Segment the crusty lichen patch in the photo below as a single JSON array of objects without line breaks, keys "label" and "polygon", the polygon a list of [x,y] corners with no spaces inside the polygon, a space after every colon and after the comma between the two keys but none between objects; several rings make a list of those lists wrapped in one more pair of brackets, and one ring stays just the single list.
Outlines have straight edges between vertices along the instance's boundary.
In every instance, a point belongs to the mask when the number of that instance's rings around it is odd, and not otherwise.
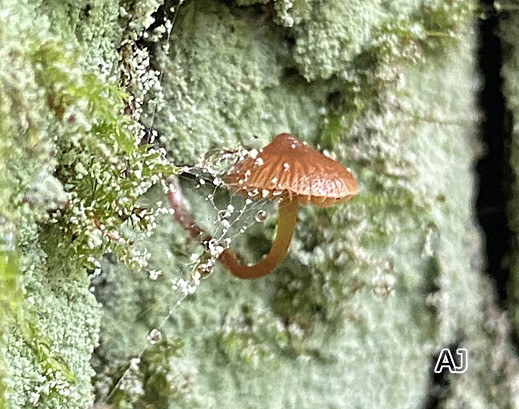
[{"label": "crusty lichen patch", "polygon": [[37,226],[24,227],[19,249],[23,252],[22,267],[18,273],[21,277],[21,284],[26,295],[23,305],[23,313],[19,316],[23,321],[10,325],[5,338],[7,346],[5,353],[9,363],[9,371],[6,379],[7,397],[10,407],[17,408],[32,406],[51,408],[62,407],[85,407],[91,403],[91,385],[90,378],[93,374],[90,364],[90,356],[97,341],[97,331],[101,312],[93,296],[88,289],[88,279],[83,270],[79,270],[72,264],[63,264],[61,260],[54,260],[39,246]]},{"label": "crusty lichen patch", "polygon": [[266,20],[268,14],[257,16],[245,10],[235,10],[236,14],[226,5],[216,2],[205,2],[195,1],[182,4],[171,38],[171,56],[163,61],[164,76],[163,81],[167,107],[155,122],[164,144],[175,159],[181,163],[191,164],[210,149],[218,147],[237,148],[238,140],[257,147],[265,146],[273,134],[289,130],[303,137],[308,136],[316,130],[319,114],[315,107],[325,103],[326,89],[305,82],[299,77],[288,72],[287,40],[282,38],[283,32]]},{"label": "crusty lichen patch", "polygon": [[[478,149],[472,142],[474,79],[471,60],[473,36],[470,30],[471,2],[394,2],[330,3],[330,11],[319,1],[274,2],[240,1],[238,6],[205,0],[192,0],[181,5],[170,41],[171,55],[161,58],[166,106],[155,122],[171,156],[180,163],[195,164],[198,156],[244,145],[258,147],[266,145],[273,135],[287,130],[314,145],[334,153],[342,163],[352,167],[361,185],[361,194],[347,206],[331,210],[299,209],[299,226],[289,257],[278,271],[263,280],[247,283],[231,279],[219,267],[178,305],[178,287],[169,288],[171,278],[189,277],[197,254],[194,245],[186,245],[166,217],[145,247],[150,248],[151,262],[168,266],[153,288],[164,297],[141,296],[145,307],[126,308],[137,288],[149,288],[146,276],[123,282],[114,278],[126,271],[108,259],[101,298],[109,305],[99,358],[112,357],[118,367],[130,355],[153,348],[129,335],[114,343],[122,332],[117,320],[131,321],[142,339],[157,317],[148,311],[169,310],[161,331],[166,338],[182,334],[182,357],[196,373],[196,381],[169,402],[179,407],[267,405],[271,407],[343,406],[345,401],[360,407],[412,407],[426,396],[430,360],[437,349],[462,337],[469,345],[491,345],[491,339],[480,333],[484,323],[482,308],[488,289],[471,260],[479,257],[477,232],[471,223],[472,163]],[[216,213],[228,211],[229,197],[209,179],[207,188],[186,181],[185,194],[197,221],[217,231],[220,227]],[[249,262],[259,259],[268,245],[273,222],[264,228],[231,233],[231,245]],[[481,406],[491,402],[488,384],[479,372],[466,383]],[[146,378],[133,377],[139,380],[126,395],[128,402],[146,387]],[[99,379],[99,394],[104,400],[106,379]],[[199,396],[202,400],[186,404],[185,396]],[[149,374],[147,365],[142,363],[141,372]],[[169,388],[178,388],[178,382],[171,380]],[[467,308],[464,296],[473,300]]]}]

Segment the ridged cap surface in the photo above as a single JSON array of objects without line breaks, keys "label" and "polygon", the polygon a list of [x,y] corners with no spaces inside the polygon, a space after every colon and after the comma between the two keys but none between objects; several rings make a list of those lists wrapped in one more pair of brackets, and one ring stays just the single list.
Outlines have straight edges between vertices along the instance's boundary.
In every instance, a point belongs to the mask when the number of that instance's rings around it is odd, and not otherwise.
[{"label": "ridged cap surface", "polygon": [[300,203],[326,207],[349,200],[359,192],[358,186],[352,174],[337,162],[327,157],[318,151],[306,145],[290,134],[283,133],[276,136],[271,143],[256,154],[250,155],[238,161],[228,172],[224,179],[225,183],[234,190],[245,194],[252,198],[264,198],[273,199],[277,197],[296,197]]}]

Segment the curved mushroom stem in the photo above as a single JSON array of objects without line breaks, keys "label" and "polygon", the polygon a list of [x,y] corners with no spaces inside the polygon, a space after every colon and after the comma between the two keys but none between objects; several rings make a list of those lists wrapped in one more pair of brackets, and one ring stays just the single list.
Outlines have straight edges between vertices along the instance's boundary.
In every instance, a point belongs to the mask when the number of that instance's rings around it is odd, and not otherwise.
[{"label": "curved mushroom stem", "polygon": [[285,199],[280,202],[279,207],[278,225],[276,236],[270,251],[263,259],[253,266],[246,266],[241,263],[230,249],[225,249],[217,260],[222,263],[232,275],[242,279],[253,279],[265,276],[272,272],[279,264],[283,259],[287,252],[292,238],[296,222],[297,199]]}]

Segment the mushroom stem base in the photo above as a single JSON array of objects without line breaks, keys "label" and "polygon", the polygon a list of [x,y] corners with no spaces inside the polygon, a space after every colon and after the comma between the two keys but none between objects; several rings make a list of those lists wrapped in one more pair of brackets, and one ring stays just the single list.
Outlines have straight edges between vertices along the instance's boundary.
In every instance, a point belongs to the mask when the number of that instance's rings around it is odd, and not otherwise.
[{"label": "mushroom stem base", "polygon": [[297,218],[296,212],[298,203],[296,199],[285,199],[280,202],[279,207],[278,225],[276,236],[270,251],[263,259],[256,264],[251,266],[246,266],[241,263],[233,252],[229,249],[224,250],[221,254],[218,259],[227,269],[233,275],[242,279],[253,279],[262,277],[269,274],[280,264],[287,252],[292,238]]}]

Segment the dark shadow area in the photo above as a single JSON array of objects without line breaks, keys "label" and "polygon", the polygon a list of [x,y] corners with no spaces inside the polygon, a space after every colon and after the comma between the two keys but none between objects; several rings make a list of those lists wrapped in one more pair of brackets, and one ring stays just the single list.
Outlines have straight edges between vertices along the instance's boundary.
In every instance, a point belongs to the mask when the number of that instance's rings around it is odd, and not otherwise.
[{"label": "dark shadow area", "polygon": [[510,195],[510,188],[512,181],[510,162],[510,144],[512,136],[511,121],[511,114],[506,108],[502,88],[501,68],[503,59],[503,46],[497,32],[500,20],[507,16],[493,9],[493,0],[480,0],[480,5],[485,13],[485,18],[478,21],[479,43],[478,58],[477,63],[482,82],[482,86],[479,96],[479,105],[482,116],[482,120],[480,128],[480,137],[486,151],[477,164],[476,169],[479,180],[479,188],[476,204],[476,210],[478,221],[482,230],[486,253],[486,273],[494,280],[499,305],[505,308],[507,301],[507,286],[510,274],[509,267],[505,261],[511,249],[512,234],[509,228],[506,208]]},{"label": "dark shadow area", "polygon": [[[444,406],[441,404],[446,401],[450,394],[449,386],[452,375],[447,369],[437,374],[434,370],[443,348],[432,357],[429,368],[429,377],[430,381],[426,398],[422,409],[436,409]],[[460,344],[453,344],[443,347],[449,349],[452,356],[456,358],[456,350]]]}]

